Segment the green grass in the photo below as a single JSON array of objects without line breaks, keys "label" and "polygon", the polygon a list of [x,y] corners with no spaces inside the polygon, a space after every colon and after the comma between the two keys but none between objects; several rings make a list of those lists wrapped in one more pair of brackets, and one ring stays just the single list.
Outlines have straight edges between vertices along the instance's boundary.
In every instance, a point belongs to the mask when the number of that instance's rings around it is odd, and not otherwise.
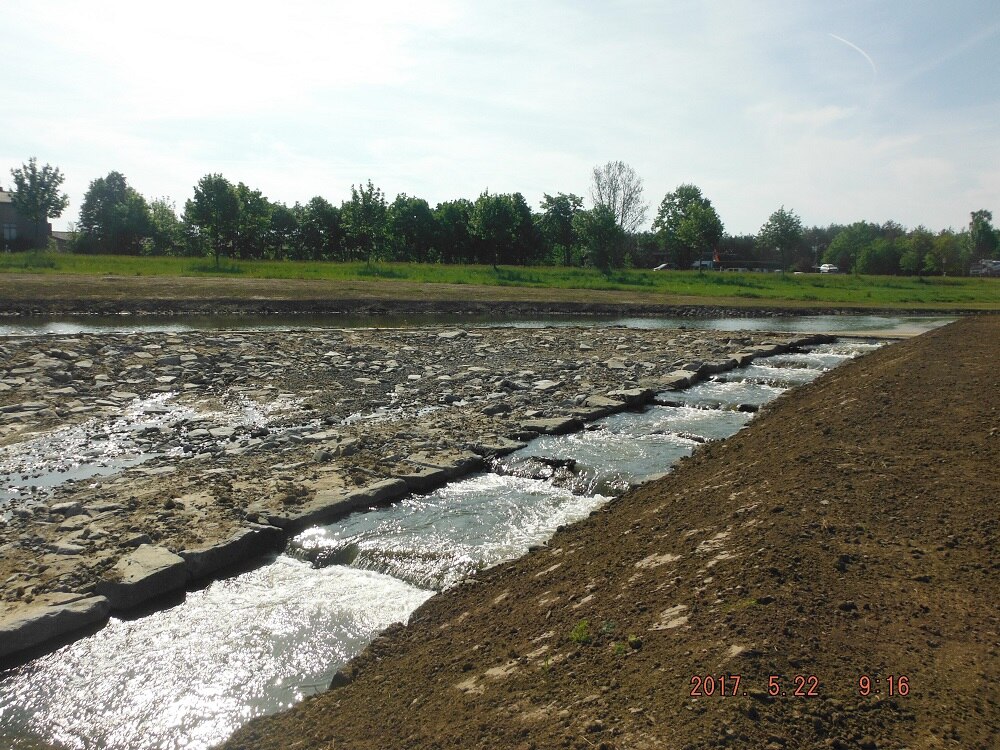
[{"label": "green grass", "polygon": [[559,289],[627,291],[650,303],[669,302],[664,296],[704,297],[716,300],[750,300],[800,303],[812,307],[845,305],[884,306],[957,306],[987,307],[1000,306],[1000,280],[987,278],[897,277],[875,276],[674,271],[622,270],[606,275],[592,269],[557,267],[509,267],[392,263],[367,264],[363,262],[342,263],[279,261],[222,261],[218,269],[211,258],[92,256],[37,252],[0,254],[0,272],[110,276],[140,276],[261,279],[293,279],[327,281],[398,281],[433,284],[462,284],[492,287],[551,288]]},{"label": "green grass", "polygon": [[24,253],[17,253],[0,255],[0,270],[37,272],[47,269],[56,269],[58,265],[55,255],[45,252],[32,251]]}]

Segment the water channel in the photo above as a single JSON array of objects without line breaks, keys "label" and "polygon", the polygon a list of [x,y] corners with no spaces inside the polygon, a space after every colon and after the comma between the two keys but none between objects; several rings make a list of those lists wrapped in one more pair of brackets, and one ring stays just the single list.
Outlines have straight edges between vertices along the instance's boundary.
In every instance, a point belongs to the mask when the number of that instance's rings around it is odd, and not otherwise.
[{"label": "water channel", "polygon": [[680,328],[737,331],[819,332],[841,334],[904,336],[919,333],[952,321],[954,317],[936,316],[828,315],[734,318],[636,317],[558,315],[500,318],[494,316],[450,314],[384,315],[346,315],[277,314],[273,315],[147,315],[84,315],[57,317],[0,317],[0,336],[45,335],[69,335],[79,333],[98,333],[175,332],[229,329],[252,330],[298,330],[312,328],[404,328],[436,325],[497,326],[533,328],[555,326],[620,326],[632,328]]},{"label": "water channel", "polygon": [[182,603],[137,619],[113,618],[102,630],[0,676],[0,745],[29,750],[38,740],[76,749],[206,748],[218,743],[252,717],[281,710],[326,687],[334,673],[390,623],[404,621],[424,600],[479,570],[524,554],[531,545],[546,541],[559,525],[577,521],[632,484],[660,475],[703,442],[725,438],[742,428],[753,416],[748,405],[760,405],[851,358],[879,347],[879,342],[859,340],[816,346],[805,352],[775,356],[723,374],[683,391],[660,394],[660,404],[641,413],[625,412],[594,422],[578,434],[542,437],[495,463],[492,469],[390,506],[352,515],[336,523],[303,531],[284,551],[261,566],[188,593]]}]

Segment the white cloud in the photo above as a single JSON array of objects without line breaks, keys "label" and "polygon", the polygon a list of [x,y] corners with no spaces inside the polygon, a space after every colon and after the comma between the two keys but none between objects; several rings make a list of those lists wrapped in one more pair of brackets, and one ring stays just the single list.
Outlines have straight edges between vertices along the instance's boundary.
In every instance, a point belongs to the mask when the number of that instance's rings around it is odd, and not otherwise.
[{"label": "white cloud", "polygon": [[[995,165],[1000,159],[1000,90],[983,71],[992,69],[986,42],[997,29],[996,17],[977,19],[983,30],[970,35],[969,9],[912,12],[901,1],[861,7],[771,2],[549,2],[457,3],[452,0],[284,3],[180,0],[170,4],[50,1],[4,5],[7,74],[0,81],[6,121],[1,157],[13,167],[32,155],[62,167],[74,205],[66,215],[72,220],[89,181],[117,168],[146,196],[172,195],[180,206],[202,174],[218,171],[289,204],[319,194],[338,203],[355,183],[371,178],[391,196],[402,191],[435,202],[490,190],[521,191],[533,206],[545,191],[587,194],[590,167],[610,159],[625,159],[643,176],[652,207],[681,182],[694,182],[713,200],[730,232],[753,232],[782,204],[797,210],[808,224],[877,217],[941,227],[963,223],[972,208],[1000,209]],[[934,75],[911,80],[907,70],[954,74],[936,90]],[[829,35],[834,32],[877,63],[878,81],[863,56]],[[972,104],[953,101],[962,84]]]}]

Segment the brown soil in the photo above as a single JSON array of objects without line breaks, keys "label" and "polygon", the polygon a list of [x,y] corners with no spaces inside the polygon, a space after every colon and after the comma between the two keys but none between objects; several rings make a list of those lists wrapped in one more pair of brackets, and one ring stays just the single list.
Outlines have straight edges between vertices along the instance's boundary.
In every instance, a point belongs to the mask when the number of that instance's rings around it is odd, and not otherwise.
[{"label": "brown soil", "polygon": [[634,291],[486,286],[395,281],[349,281],[282,279],[96,276],[61,274],[0,273],[0,314],[75,314],[160,313],[164,314],[273,313],[342,313],[357,314],[474,313],[496,315],[529,315],[546,313],[714,316],[723,310],[729,315],[788,314],[792,311],[810,314],[877,312],[963,314],[972,310],[995,311],[996,303],[972,303],[955,306],[923,304],[875,306],[852,303],[829,304],[812,301],[671,295]]},{"label": "brown soil", "polygon": [[[254,721],[233,736],[226,748],[812,748],[996,748],[1000,731],[996,678],[1000,671],[1000,561],[996,501],[1000,494],[1000,373],[997,369],[1000,319],[967,319],[855,361],[773,403],[751,426],[725,442],[706,446],[663,480],[644,486],[553,537],[548,546],[429,600],[408,624],[381,637],[345,671],[351,683],[305,702],[287,713]],[[693,676],[726,676],[725,697],[691,697]],[[859,695],[860,677],[872,678],[872,695]],[[768,696],[769,680],[778,683],[778,696]],[[735,697],[730,674],[741,678]],[[817,696],[795,696],[814,687]]]}]

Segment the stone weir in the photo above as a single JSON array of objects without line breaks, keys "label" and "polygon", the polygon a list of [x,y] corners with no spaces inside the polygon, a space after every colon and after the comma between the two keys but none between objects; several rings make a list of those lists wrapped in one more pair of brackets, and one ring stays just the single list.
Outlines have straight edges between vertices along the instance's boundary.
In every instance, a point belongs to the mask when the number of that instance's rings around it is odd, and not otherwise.
[{"label": "stone weir", "polygon": [[433,488],[480,469],[489,458],[516,450],[538,435],[570,432],[601,416],[650,404],[660,392],[686,387],[711,374],[741,366],[753,359],[828,340],[825,336],[609,328],[481,329],[344,330],[105,335],[0,339],[0,476],[8,490],[0,499],[0,659],[5,666],[23,662],[101,626],[110,615],[152,606],[241,565],[260,563],[302,529]]}]

